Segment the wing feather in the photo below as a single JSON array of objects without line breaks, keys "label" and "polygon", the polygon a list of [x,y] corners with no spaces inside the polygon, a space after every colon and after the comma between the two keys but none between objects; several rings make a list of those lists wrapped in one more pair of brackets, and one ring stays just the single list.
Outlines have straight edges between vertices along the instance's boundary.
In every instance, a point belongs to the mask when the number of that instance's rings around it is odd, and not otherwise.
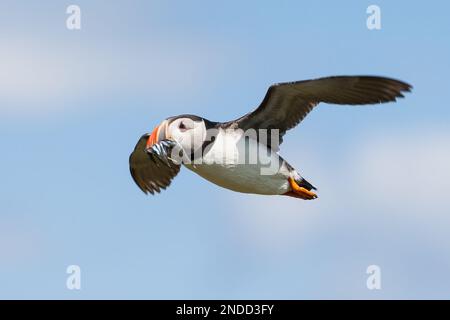
[{"label": "wing feather", "polygon": [[169,186],[172,180],[178,173],[181,166],[168,159],[164,161],[156,155],[149,154],[146,150],[146,145],[149,135],[145,133],[139,140],[129,158],[130,172],[135,182],[143,192],[147,194],[148,192],[152,194],[157,193]]},{"label": "wing feather", "polygon": [[403,96],[402,92],[409,92],[412,87],[404,82],[389,78],[373,76],[336,76],[309,80],[276,84],[269,88],[263,100],[257,109],[236,120],[226,123],[225,125],[236,124],[238,128],[245,130],[251,129],[279,129],[280,135],[280,145],[285,132],[300,123],[313,108],[321,102],[343,105],[360,105],[384,103],[394,101]]}]

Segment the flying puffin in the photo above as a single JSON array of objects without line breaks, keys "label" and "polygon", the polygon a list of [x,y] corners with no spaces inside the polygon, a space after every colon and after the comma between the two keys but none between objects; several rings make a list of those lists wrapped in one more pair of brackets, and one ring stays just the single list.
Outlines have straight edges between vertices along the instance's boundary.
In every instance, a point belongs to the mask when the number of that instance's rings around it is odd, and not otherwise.
[{"label": "flying puffin", "polygon": [[130,171],[135,182],[144,193],[154,193],[166,188],[179,171],[182,164],[202,177],[217,185],[237,192],[267,195],[285,195],[307,200],[318,198],[314,186],[306,180],[286,161],[278,153],[285,132],[300,123],[311,110],[321,102],[342,105],[364,105],[391,102],[403,96],[402,92],[409,92],[412,87],[404,82],[389,78],[373,76],[333,76],[308,80],[275,84],[270,86],[261,104],[253,111],[235,120],[227,122],[214,122],[195,115],[181,115],[168,118],[155,128],[151,134],[144,134],[139,140],[129,158]]}]

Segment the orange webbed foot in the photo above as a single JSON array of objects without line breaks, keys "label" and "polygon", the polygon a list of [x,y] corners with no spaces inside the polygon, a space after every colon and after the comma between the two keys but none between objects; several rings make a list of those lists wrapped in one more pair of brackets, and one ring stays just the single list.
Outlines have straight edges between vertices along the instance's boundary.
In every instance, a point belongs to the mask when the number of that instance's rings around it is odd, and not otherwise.
[{"label": "orange webbed foot", "polygon": [[303,187],[300,187],[295,180],[290,177],[289,176],[288,180],[291,187],[292,191],[285,193],[285,195],[291,196],[307,200],[311,200],[316,198],[319,196],[313,192]]}]

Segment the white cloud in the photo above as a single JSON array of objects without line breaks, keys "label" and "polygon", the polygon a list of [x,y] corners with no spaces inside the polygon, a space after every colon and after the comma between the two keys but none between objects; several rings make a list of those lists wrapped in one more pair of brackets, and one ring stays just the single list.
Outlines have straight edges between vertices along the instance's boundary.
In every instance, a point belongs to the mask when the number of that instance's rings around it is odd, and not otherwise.
[{"label": "white cloud", "polygon": [[450,134],[443,132],[424,131],[426,132],[415,132],[401,136],[391,135],[384,135],[376,137],[364,145],[355,159],[354,173],[357,179],[360,179],[366,189],[375,195],[379,195],[385,203],[401,203],[416,209],[424,207],[424,209],[438,208],[449,201],[447,194],[450,187]]},{"label": "white cloud", "polygon": [[32,263],[37,257],[42,256],[47,249],[46,242],[41,233],[36,230],[36,226],[22,221],[18,222],[3,218],[0,221],[0,262],[3,267],[15,267],[19,264],[26,263]]},{"label": "white cloud", "polygon": [[64,110],[70,101],[80,97],[89,98],[93,96],[103,98],[125,93],[131,96],[137,93],[151,97],[158,94],[160,98],[174,99],[189,95],[192,91],[201,90],[211,75],[221,65],[224,54],[219,48],[190,40],[176,39],[171,38],[170,42],[163,39],[152,38],[151,43],[123,42],[109,46],[104,43],[75,43],[62,39],[52,42],[38,41],[24,37],[11,35],[8,39],[3,39],[0,46],[0,115],[33,115]]},{"label": "white cloud", "polygon": [[450,252],[450,236],[448,229],[450,222],[450,199],[447,194],[450,189],[450,136],[448,132],[425,129],[401,135],[381,135],[375,137],[360,150],[355,158],[356,163],[352,178],[359,186],[361,195],[360,203],[365,205],[368,210],[372,209],[378,212],[377,218],[413,230],[415,238],[421,239],[422,243],[441,249],[445,252]]},{"label": "white cloud", "polygon": [[[233,215],[240,234],[247,244],[258,249],[273,251],[295,248],[328,235],[331,229],[342,228],[355,231],[373,226],[377,228],[397,223],[406,227],[409,236],[422,237],[424,244],[450,249],[450,238],[448,231],[450,220],[450,200],[447,194],[450,189],[450,134],[431,129],[389,134],[376,134],[355,144],[346,156],[346,167],[336,168],[334,161],[313,160],[314,151],[303,148],[301,152],[308,155],[310,163],[306,165],[315,177],[314,181],[320,181],[318,199],[310,202],[284,197],[236,196]],[[292,158],[302,159],[299,155]]]}]

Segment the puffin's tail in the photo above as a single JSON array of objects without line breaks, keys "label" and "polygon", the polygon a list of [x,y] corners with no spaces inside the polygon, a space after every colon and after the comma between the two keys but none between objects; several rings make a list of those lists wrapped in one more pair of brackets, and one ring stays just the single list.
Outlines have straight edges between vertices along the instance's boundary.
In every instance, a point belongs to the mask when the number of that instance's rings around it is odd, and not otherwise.
[{"label": "puffin's tail", "polygon": [[298,178],[300,179],[295,179],[296,182],[299,186],[304,188],[308,190],[308,191],[313,190],[318,190],[312,184],[302,177]]},{"label": "puffin's tail", "polygon": [[302,187],[308,190],[308,191],[313,190],[317,190],[314,186],[300,175],[290,164],[285,161],[285,164],[290,173],[290,177],[294,180],[299,187]]},{"label": "puffin's tail", "polygon": [[316,188],[299,174],[295,169],[286,162],[285,162],[287,167],[289,171],[289,175],[288,180],[290,187],[290,191],[284,193],[284,195],[302,199],[309,200],[316,199],[317,195],[311,190],[316,190]]}]

